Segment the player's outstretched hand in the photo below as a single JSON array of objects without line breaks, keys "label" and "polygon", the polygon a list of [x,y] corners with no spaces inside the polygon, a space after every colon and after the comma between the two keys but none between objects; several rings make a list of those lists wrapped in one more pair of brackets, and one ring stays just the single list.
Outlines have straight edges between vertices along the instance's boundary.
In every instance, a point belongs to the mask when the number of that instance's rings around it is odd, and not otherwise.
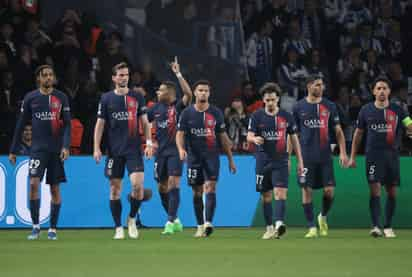
[{"label": "player's outstretched hand", "polygon": [[186,160],[187,156],[187,152],[184,150],[179,150],[179,157],[181,161],[182,161]]},{"label": "player's outstretched hand", "polygon": [[60,155],[60,159],[63,161],[67,160],[70,154],[69,150],[65,148],[62,148]]},{"label": "player's outstretched hand", "polygon": [[93,157],[97,164],[100,162],[102,155],[102,153],[100,149],[96,150],[94,150],[93,155]]},{"label": "player's outstretched hand", "polygon": [[236,166],[233,160],[229,160],[229,169],[232,174],[234,174],[238,171],[237,170]]},{"label": "player's outstretched hand", "polygon": [[262,145],[264,143],[264,139],[262,137],[258,136],[257,136],[255,137],[254,138],[254,143],[257,145]]},{"label": "player's outstretched hand", "polygon": [[144,154],[147,159],[151,159],[154,153],[154,149],[153,145],[146,145],[144,152]]},{"label": "player's outstretched hand", "polygon": [[177,74],[180,72],[180,66],[178,62],[177,57],[175,57],[174,61],[170,63],[171,68],[174,73]]},{"label": "player's outstretched hand", "polygon": [[346,168],[348,167],[348,158],[346,154],[347,153],[343,153],[341,154],[340,155],[339,162],[341,167]]},{"label": "player's outstretched hand", "polygon": [[352,158],[350,158],[348,162],[348,167],[352,168],[356,168],[357,167],[356,162],[356,160]]},{"label": "player's outstretched hand", "polygon": [[10,153],[8,158],[10,162],[13,166],[16,164],[16,155],[12,153]]}]

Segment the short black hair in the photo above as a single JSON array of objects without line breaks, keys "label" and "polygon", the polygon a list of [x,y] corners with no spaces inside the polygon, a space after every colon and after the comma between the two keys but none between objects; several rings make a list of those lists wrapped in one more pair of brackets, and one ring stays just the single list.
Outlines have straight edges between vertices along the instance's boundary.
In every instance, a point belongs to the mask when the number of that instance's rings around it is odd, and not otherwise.
[{"label": "short black hair", "polygon": [[371,86],[371,87],[373,91],[376,86],[378,82],[385,82],[388,86],[391,91],[392,89],[392,82],[385,76],[378,76],[378,77],[374,79]]},{"label": "short black hair", "polygon": [[209,90],[211,88],[211,84],[210,81],[203,79],[202,80],[198,80],[193,86],[193,91],[195,91],[198,86],[201,85],[205,85],[209,86]]},{"label": "short black hair", "polygon": [[160,84],[163,85],[165,85],[168,89],[172,89],[175,93],[177,89],[177,88],[176,84],[174,82],[170,81],[166,80],[168,81],[164,81]]},{"label": "short black hair", "polygon": [[305,84],[307,85],[317,80],[323,80],[323,76],[320,74],[311,74],[307,76],[305,80]]},{"label": "short black hair", "polygon": [[117,73],[118,70],[126,68],[130,70],[130,69],[127,63],[126,62],[122,62],[118,64],[117,63],[114,67],[113,65],[112,71],[112,75],[114,76],[118,74]]},{"label": "short black hair", "polygon": [[54,70],[52,66],[48,64],[44,64],[39,66],[35,69],[35,77],[38,78],[43,71],[43,70],[48,69],[52,70],[53,74],[54,74],[55,71]]},{"label": "short black hair", "polygon": [[281,97],[282,93],[282,91],[280,87],[277,83],[271,82],[267,82],[260,88],[259,93],[261,96],[263,98],[265,94],[274,93],[279,97]]}]

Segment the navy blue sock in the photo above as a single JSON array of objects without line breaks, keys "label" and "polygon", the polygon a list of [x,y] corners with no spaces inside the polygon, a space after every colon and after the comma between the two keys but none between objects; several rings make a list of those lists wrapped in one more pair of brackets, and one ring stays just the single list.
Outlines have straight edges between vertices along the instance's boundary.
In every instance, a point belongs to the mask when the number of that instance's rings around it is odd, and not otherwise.
[{"label": "navy blue sock", "polygon": [[203,201],[202,197],[194,196],[193,200],[195,212],[195,214],[198,226],[199,225],[203,225],[204,223],[204,216],[203,212],[204,208]]},{"label": "navy blue sock", "polygon": [[179,188],[174,188],[170,190],[168,194],[169,201],[168,208],[169,206],[168,215],[168,219],[171,223],[172,222],[177,218],[177,211],[179,206],[180,198],[180,192]]},{"label": "navy blue sock", "polygon": [[110,206],[113,219],[115,223],[115,227],[120,227],[121,225],[121,217],[122,205],[120,199],[116,200],[110,200]]},{"label": "navy blue sock", "polygon": [[325,196],[323,196],[322,206],[321,215],[323,216],[327,216],[328,213],[333,203],[334,198],[332,196],[332,198]]},{"label": "navy blue sock", "polygon": [[263,212],[266,225],[267,226],[272,225],[273,223],[273,215],[272,202],[263,202]]},{"label": "navy blue sock", "polygon": [[40,203],[40,199],[36,199],[34,200],[30,200],[30,212],[33,226],[34,225],[38,225],[39,223],[39,215]]},{"label": "navy blue sock", "polygon": [[168,214],[168,207],[169,203],[168,194],[167,192],[165,193],[160,192],[161,203],[166,213]]},{"label": "navy blue sock", "polygon": [[370,208],[370,212],[372,223],[373,226],[380,227],[381,208],[380,197],[381,196],[372,196],[371,195],[369,204]]},{"label": "navy blue sock", "polygon": [[55,229],[56,229],[59,216],[59,215],[61,204],[62,203],[56,204],[51,203],[50,220],[50,228]]},{"label": "navy blue sock", "polygon": [[314,219],[313,206],[312,202],[310,203],[303,204],[304,213],[308,224],[307,224],[309,228],[314,227],[315,227]]},{"label": "navy blue sock", "polygon": [[212,192],[206,194],[206,221],[208,222],[212,222],[214,216],[216,205],[216,193]]},{"label": "navy blue sock", "polygon": [[276,200],[275,203],[275,221],[282,221],[283,223],[285,216],[286,204],[286,200]]},{"label": "navy blue sock", "polygon": [[385,207],[385,223],[384,228],[391,228],[392,224],[392,219],[395,211],[396,205],[396,199],[393,197],[388,196],[387,199]]},{"label": "navy blue sock", "polygon": [[142,201],[132,197],[130,199],[130,210],[129,217],[134,218],[136,215],[140,207]]}]

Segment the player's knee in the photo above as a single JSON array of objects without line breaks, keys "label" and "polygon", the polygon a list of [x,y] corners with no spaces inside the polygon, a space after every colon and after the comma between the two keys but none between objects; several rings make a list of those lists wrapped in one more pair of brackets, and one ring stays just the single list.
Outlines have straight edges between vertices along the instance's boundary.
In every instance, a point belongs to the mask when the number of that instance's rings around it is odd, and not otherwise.
[{"label": "player's knee", "polygon": [[274,193],[275,197],[275,200],[286,200],[287,196],[287,189],[275,189]]},{"label": "player's knee", "polygon": [[265,203],[271,203],[272,201],[272,195],[271,191],[267,192],[263,192],[262,195],[262,201]]},{"label": "player's knee", "polygon": [[334,189],[332,188],[325,188],[324,193],[324,195],[323,193],[324,197],[331,199],[334,197]]},{"label": "player's knee", "polygon": [[203,189],[200,185],[199,187],[194,187],[193,190],[193,196],[196,197],[202,197],[203,195]]},{"label": "player's knee", "polygon": [[168,183],[163,181],[164,182],[159,182],[158,187],[158,189],[160,193],[167,193],[168,191]]},{"label": "player's knee", "polygon": [[395,198],[397,193],[396,188],[396,186],[388,186],[386,187],[387,195],[387,196],[391,198]]},{"label": "player's knee", "polygon": [[308,203],[312,202],[312,190],[308,188],[303,188],[302,191],[302,202],[304,203]]},{"label": "player's knee", "polygon": [[216,191],[216,182],[209,181],[205,183],[205,193],[215,193]]},{"label": "player's knee", "polygon": [[370,195],[374,197],[380,197],[381,195],[381,185],[378,183],[372,183],[374,184],[370,184]]},{"label": "player's knee", "polygon": [[61,201],[60,190],[59,186],[55,185],[53,185],[52,187],[51,185],[50,191],[51,195],[51,199],[52,203],[60,203]]},{"label": "player's knee", "polygon": [[168,179],[168,190],[175,188],[177,188],[179,185],[180,178],[176,176],[170,176]]},{"label": "player's knee", "polygon": [[111,186],[110,191],[110,199],[112,200],[116,200],[120,199],[120,194],[121,192],[119,187],[115,186]]}]

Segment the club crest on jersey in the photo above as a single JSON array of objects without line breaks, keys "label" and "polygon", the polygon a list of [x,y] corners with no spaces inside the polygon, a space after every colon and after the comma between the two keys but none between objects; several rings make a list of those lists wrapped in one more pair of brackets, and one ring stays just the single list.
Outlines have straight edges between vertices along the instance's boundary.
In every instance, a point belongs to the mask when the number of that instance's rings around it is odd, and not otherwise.
[{"label": "club crest on jersey", "polygon": [[57,109],[60,108],[60,104],[57,102],[53,102],[52,101],[51,106],[53,109]]},{"label": "club crest on jersey", "polygon": [[388,119],[390,121],[392,121],[396,118],[394,116],[390,115],[389,114]]},{"label": "club crest on jersey", "polygon": [[136,107],[136,103],[134,102],[129,102],[128,105],[130,108],[135,108]]},{"label": "club crest on jersey", "polygon": [[321,117],[322,116],[326,117],[328,114],[328,112],[326,111],[322,111],[321,113]]},{"label": "club crest on jersey", "polygon": [[286,127],[286,123],[284,122],[280,122],[279,127],[280,128],[282,129]]},{"label": "club crest on jersey", "polygon": [[209,126],[213,126],[215,123],[215,121],[213,120],[207,120],[208,127]]}]

